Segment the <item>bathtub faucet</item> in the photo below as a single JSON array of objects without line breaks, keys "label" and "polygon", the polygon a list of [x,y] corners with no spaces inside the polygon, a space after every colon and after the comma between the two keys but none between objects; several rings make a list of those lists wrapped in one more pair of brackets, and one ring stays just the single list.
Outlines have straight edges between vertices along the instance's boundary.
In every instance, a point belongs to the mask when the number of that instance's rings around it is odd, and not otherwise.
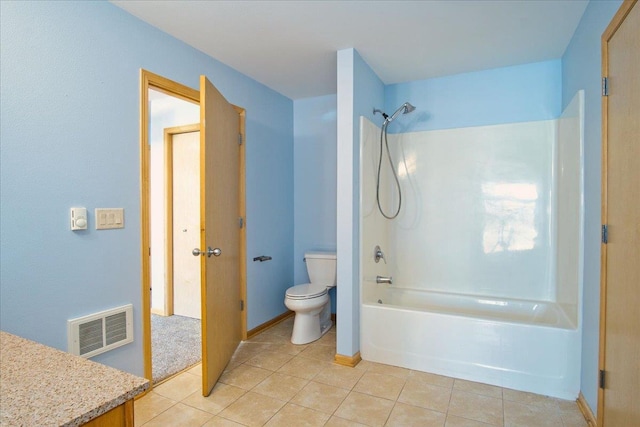
[{"label": "bathtub faucet", "polygon": [[381,283],[392,284],[392,277],[377,276],[376,279],[376,283]]}]

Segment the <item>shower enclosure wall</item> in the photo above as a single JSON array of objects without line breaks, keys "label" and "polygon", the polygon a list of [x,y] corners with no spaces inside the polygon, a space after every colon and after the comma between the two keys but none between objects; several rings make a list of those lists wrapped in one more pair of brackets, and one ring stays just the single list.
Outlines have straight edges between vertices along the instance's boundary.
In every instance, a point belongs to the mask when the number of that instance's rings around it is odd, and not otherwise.
[{"label": "shower enclosure wall", "polygon": [[[361,352],[363,359],[575,400],[579,390],[581,333],[582,209],[582,117],[583,93],[579,92],[559,119],[553,120],[388,135],[389,143],[403,190],[403,209],[395,220],[384,219],[378,210],[375,197],[380,128],[361,118],[361,296]],[[388,170],[382,172],[382,204],[395,206],[392,178]],[[375,283],[377,275],[394,277],[391,285]],[[375,263],[374,248],[379,245],[386,258]]]}]

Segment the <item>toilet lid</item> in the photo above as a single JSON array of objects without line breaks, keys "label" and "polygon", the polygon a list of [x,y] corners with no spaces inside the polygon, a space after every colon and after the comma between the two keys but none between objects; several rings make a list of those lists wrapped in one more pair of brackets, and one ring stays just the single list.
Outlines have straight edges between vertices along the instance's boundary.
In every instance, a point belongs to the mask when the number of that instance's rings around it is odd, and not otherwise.
[{"label": "toilet lid", "polygon": [[293,299],[308,299],[318,297],[323,295],[327,293],[327,287],[324,285],[316,285],[309,283],[294,286],[286,290],[286,297]]}]

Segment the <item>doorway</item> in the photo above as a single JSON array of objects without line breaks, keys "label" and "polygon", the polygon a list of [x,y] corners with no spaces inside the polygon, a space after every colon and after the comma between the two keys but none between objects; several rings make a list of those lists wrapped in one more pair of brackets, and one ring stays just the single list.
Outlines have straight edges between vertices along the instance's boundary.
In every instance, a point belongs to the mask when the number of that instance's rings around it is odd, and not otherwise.
[{"label": "doorway", "polygon": [[[244,142],[244,110],[230,105],[220,96],[221,103],[212,103],[206,108],[202,101],[200,92],[141,69],[141,229],[143,338],[145,378],[153,379],[152,359],[154,351],[151,338],[151,315],[156,313],[166,317],[184,314],[193,318],[202,317],[200,324],[203,335],[199,355],[203,357],[202,372],[207,373],[209,362],[216,356],[223,364],[225,358],[230,356],[228,348],[220,358],[215,344],[218,337],[213,325],[219,323],[233,325],[240,338],[246,338],[246,310],[240,310],[246,306],[246,248],[244,227],[233,234],[234,250],[219,249],[216,258],[193,256],[192,250],[205,247],[206,242],[217,236],[217,227],[204,226],[204,218],[219,213],[220,209],[214,201],[232,199],[239,201],[233,207],[233,226],[244,225],[244,144],[234,151],[233,158],[218,150],[222,142],[215,129],[226,129],[226,134],[233,135],[233,142]],[[153,154],[150,98],[159,94],[190,106],[195,115],[177,114],[169,109],[164,112],[163,140],[160,167]],[[207,161],[201,160],[204,155],[196,154],[196,165],[182,169],[189,171],[191,183],[179,184],[185,187],[192,187],[194,174],[202,185],[194,193],[198,196],[187,201],[174,191],[174,174],[173,161],[186,156],[192,160],[177,160],[194,163],[194,140],[196,148],[207,147]],[[239,295],[235,310],[208,310],[214,297],[212,290]],[[189,282],[198,283],[196,276],[200,275],[200,301],[184,301],[182,293],[176,291],[184,281],[184,269],[190,274]],[[217,270],[224,273],[231,269],[237,279],[220,284],[215,277],[205,276],[205,270]],[[175,257],[178,246],[193,246],[193,239],[180,242],[182,236],[196,235],[194,246],[187,248],[187,256]],[[191,153],[172,150],[168,152],[168,147],[184,146],[183,136],[191,139]],[[203,381],[203,394],[207,395],[212,387],[210,375]],[[226,187],[235,189],[230,192],[220,189],[218,181],[231,180],[233,184]],[[224,168],[217,165],[219,161],[235,165],[231,172],[225,173]],[[199,131],[205,117],[210,125],[206,136]],[[177,215],[187,217],[191,222],[185,223],[173,217]],[[202,200],[205,193],[209,196],[205,202],[196,207],[194,202]],[[161,202],[153,195],[159,192],[163,195]],[[171,200],[178,195],[177,210]],[[209,83],[206,94],[216,89]],[[215,182],[201,179],[205,176],[214,178]],[[226,117],[221,121],[221,113],[226,111]],[[195,255],[207,255],[206,250]],[[193,285],[188,295],[195,293]],[[231,225],[227,215],[227,229]],[[231,249],[228,239],[225,247]],[[185,126],[195,121],[197,125]],[[209,191],[201,190],[203,184]],[[164,176],[158,176],[158,171],[163,172]]]},{"label": "doorway", "polygon": [[640,317],[638,309],[640,302],[640,180],[640,120],[640,75],[638,71],[640,67],[640,8],[633,0],[624,2],[602,36],[602,69],[608,91],[602,98],[603,142],[602,200],[603,242],[601,248],[601,271],[600,374],[600,386],[598,396],[598,427],[640,426],[640,371],[639,367],[640,345]]}]

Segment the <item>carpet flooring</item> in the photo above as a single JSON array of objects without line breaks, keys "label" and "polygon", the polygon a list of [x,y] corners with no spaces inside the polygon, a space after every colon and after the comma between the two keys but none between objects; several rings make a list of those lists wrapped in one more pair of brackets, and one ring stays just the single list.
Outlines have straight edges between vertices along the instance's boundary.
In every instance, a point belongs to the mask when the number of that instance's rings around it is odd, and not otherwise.
[{"label": "carpet flooring", "polygon": [[151,314],[152,361],[152,374],[153,382],[157,383],[201,361],[201,320],[177,315],[169,316],[162,316]]}]

